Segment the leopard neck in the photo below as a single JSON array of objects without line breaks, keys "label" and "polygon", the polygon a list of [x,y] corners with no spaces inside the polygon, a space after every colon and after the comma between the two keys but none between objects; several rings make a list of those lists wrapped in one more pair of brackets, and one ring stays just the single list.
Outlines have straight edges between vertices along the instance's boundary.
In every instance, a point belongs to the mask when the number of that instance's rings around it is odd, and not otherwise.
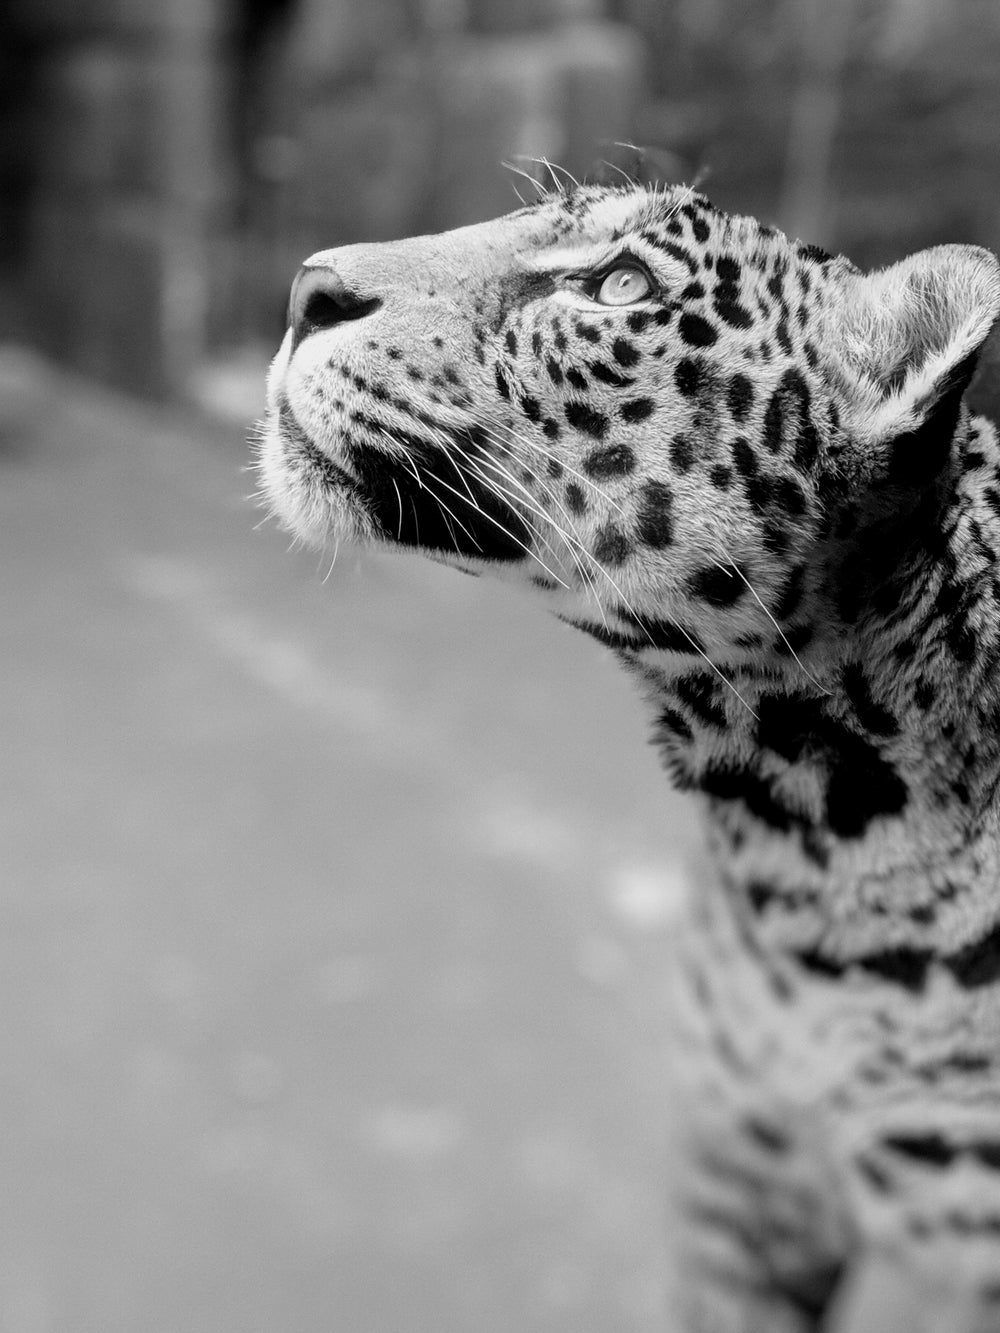
[{"label": "leopard neck", "polygon": [[1000,862],[996,793],[1000,780],[1000,636],[997,625],[1000,596],[1000,486],[994,466],[978,477],[973,466],[956,477],[934,526],[934,544],[894,565],[892,579],[879,578],[875,595],[858,602],[858,544],[837,565],[841,573],[824,592],[827,630],[808,655],[816,676],[787,655],[766,665],[717,663],[718,671],[680,666],[678,655],[645,653],[630,665],[641,674],[655,717],[655,738],[675,785],[692,793],[704,810],[719,881],[763,948],[794,957],[813,973],[836,974],[854,966],[911,985],[922,985],[931,966],[944,961],[958,977],[1000,974],[1000,931],[990,926],[1000,918],[994,887]]}]

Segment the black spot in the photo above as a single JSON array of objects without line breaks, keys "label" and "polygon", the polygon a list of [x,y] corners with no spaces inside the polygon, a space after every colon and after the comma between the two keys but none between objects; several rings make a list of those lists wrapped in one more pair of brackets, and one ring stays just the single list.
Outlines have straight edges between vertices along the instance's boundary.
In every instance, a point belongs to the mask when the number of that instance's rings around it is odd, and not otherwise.
[{"label": "black spot", "polygon": [[563,473],[563,466],[560,461],[556,458],[549,456],[546,461],[546,470],[548,475],[554,479],[560,478]]},{"label": "black spot", "polygon": [[680,294],[679,300],[683,301],[698,300],[704,297],[705,290],[701,283],[697,281],[693,281],[686,285]]},{"label": "black spot", "polygon": [[806,416],[803,420],[795,444],[793,459],[795,466],[804,471],[810,471],[815,465],[819,450],[819,442],[815,427],[810,417]]},{"label": "black spot", "polygon": [[764,911],[767,906],[779,896],[773,885],[768,882],[760,880],[751,880],[746,887],[747,895],[754,910],[759,913]]},{"label": "black spot", "polygon": [[440,349],[444,348],[444,339],[439,335],[435,335],[432,339],[432,343],[435,348]]},{"label": "black spot", "polygon": [[831,978],[841,978],[847,969],[847,965],[827,955],[814,950],[800,950],[795,953],[795,957],[801,966],[815,975]]},{"label": "black spot", "polygon": [[666,706],[659,713],[656,720],[660,731],[684,740],[692,740],[693,732],[685,719],[678,712]]},{"label": "black spot", "polygon": [[782,445],[782,429],[783,425],[782,404],[779,392],[775,391],[770,397],[765,411],[762,432],[764,442],[772,453],[776,454],[780,452]]},{"label": "black spot", "polygon": [[831,255],[819,246],[812,244],[798,245],[798,254],[803,258],[818,262],[822,262],[830,259]]},{"label": "black spot", "polygon": [[971,1145],[971,1153],[981,1164],[994,1171],[1000,1170],[1000,1140],[980,1140]]},{"label": "black spot", "polygon": [[599,479],[604,479],[628,474],[634,469],[636,460],[633,450],[625,445],[616,444],[594,451],[585,457],[582,464],[583,470],[587,475]]},{"label": "black spot", "polygon": [[995,925],[977,940],[956,951],[944,961],[958,983],[968,990],[992,984],[1000,977],[1000,925]]},{"label": "black spot", "polygon": [[736,422],[742,421],[753,406],[755,395],[753,385],[747,376],[737,373],[732,376],[727,391],[727,404],[730,412]]},{"label": "black spot", "polygon": [[601,362],[589,362],[588,368],[595,379],[610,386],[618,388],[629,386],[635,382],[634,378],[622,375],[607,365]]},{"label": "black spot", "polygon": [[749,1116],[746,1121],[746,1129],[753,1140],[760,1146],[769,1152],[776,1153],[785,1153],[790,1146],[790,1140],[784,1132],[754,1116]]},{"label": "black spot", "polygon": [[816,974],[831,977],[841,977],[853,967],[916,993],[924,987],[932,958],[929,952],[924,950],[901,947],[850,959],[840,960],[815,950],[802,951],[796,955],[800,963]]},{"label": "black spot", "polygon": [[655,404],[653,400],[648,398],[638,398],[623,403],[619,409],[619,413],[624,422],[635,423],[647,419],[655,410]]},{"label": "black spot", "polygon": [[502,373],[498,364],[495,368],[495,381],[497,390],[501,397],[506,400],[510,400],[510,391],[506,379]]},{"label": "black spot", "polygon": [[885,1148],[914,1159],[938,1166],[948,1165],[956,1158],[959,1150],[937,1133],[930,1133],[919,1135],[886,1135],[882,1141]]},{"label": "black spot", "polygon": [[546,370],[551,380],[557,385],[561,385],[564,379],[563,372],[559,364],[552,357],[548,357],[546,361]]},{"label": "black spot", "polygon": [[931,958],[927,951],[901,947],[861,957],[856,961],[861,969],[886,981],[892,982],[914,992],[920,991],[924,986]]},{"label": "black spot", "polygon": [[693,463],[693,448],[689,437],[679,434],[673,437],[669,446],[672,465],[678,472],[685,473],[689,471]]},{"label": "black spot", "polygon": [[703,366],[699,362],[686,358],[678,362],[674,372],[677,388],[685,396],[695,396],[703,386],[706,379]]},{"label": "black spot", "polygon": [[645,311],[633,311],[628,314],[626,322],[629,329],[632,333],[640,334],[647,328],[651,318],[650,313]]},{"label": "black spot", "polygon": [[663,247],[664,251],[673,258],[686,265],[690,273],[693,274],[697,271],[697,265],[689,253],[681,246],[673,242],[667,242]]},{"label": "black spot", "polygon": [[691,218],[692,231],[695,239],[698,243],[703,244],[709,239],[710,233],[710,229],[706,222],[700,217],[696,216]]},{"label": "black spot", "polygon": [[567,344],[567,338],[558,319],[554,317],[551,323],[553,334],[553,339],[556,349],[561,352],[566,350]]},{"label": "black spot", "polygon": [[637,616],[626,608],[618,608],[618,614],[620,618],[635,626],[635,634],[638,640],[632,645],[638,647],[647,647],[687,654],[704,652],[704,647],[694,633],[673,620],[648,619]]},{"label": "black spot", "polygon": [[609,423],[608,418],[585,403],[577,401],[570,401],[565,405],[564,412],[569,425],[575,429],[598,439],[603,439],[607,431]]},{"label": "black spot", "polygon": [[914,698],[919,708],[924,711],[928,710],[934,702],[936,698],[936,690],[932,683],[926,679],[922,679],[917,685],[914,692]]},{"label": "black spot", "polygon": [[395,346],[387,348],[387,356],[393,360],[400,360],[403,355],[403,350]]},{"label": "black spot", "polygon": [[866,730],[875,735],[890,736],[898,733],[898,722],[889,710],[875,701],[872,695],[870,683],[862,665],[858,662],[850,662],[843,668],[842,681],[845,691],[859,721]]},{"label": "black spot", "polygon": [[686,312],[681,315],[679,329],[682,340],[691,346],[702,347],[710,346],[717,341],[718,333],[714,326],[700,316]]},{"label": "black spot", "polygon": [[716,465],[710,470],[709,479],[712,485],[721,490],[727,490],[731,484],[732,478],[732,472],[730,468],[723,465]]},{"label": "black spot", "polygon": [[595,344],[600,342],[601,338],[601,331],[597,328],[582,321],[576,321],[574,326],[579,336],[588,341]]},{"label": "black spot", "polygon": [[739,282],[742,272],[740,263],[731,257],[719,256],[716,272],[720,282],[735,283]]},{"label": "black spot", "polygon": [[740,599],[746,590],[745,582],[734,572],[714,566],[704,566],[687,581],[687,590],[689,594],[719,608],[731,607]]},{"label": "black spot", "polygon": [[853,744],[846,746],[834,764],[828,780],[826,806],[827,823],[833,832],[843,838],[861,837],[876,818],[898,814],[905,808],[908,800],[908,788],[891,764],[860,737]]},{"label": "black spot", "polygon": [[908,909],[907,914],[908,919],[919,925],[931,925],[937,920],[937,914],[935,908],[929,904],[923,904]]},{"label": "black spot", "polygon": [[616,565],[622,563],[629,555],[631,551],[631,546],[626,536],[620,528],[613,524],[607,524],[597,531],[593,551],[594,557],[602,564]]},{"label": "black spot", "polygon": [[586,497],[583,488],[576,482],[570,482],[566,488],[565,495],[567,506],[573,514],[579,516],[585,513],[587,509]]},{"label": "black spot", "polygon": [[569,367],[566,372],[566,379],[571,386],[579,391],[583,392],[587,390],[588,386],[588,382],[583,373],[574,367]]},{"label": "black spot", "polygon": [[518,351],[518,344],[516,335],[513,329],[508,329],[505,336],[505,341],[509,351],[512,356],[516,356]]},{"label": "black spot", "polygon": [[758,472],[758,462],[756,453],[745,437],[739,437],[733,441],[731,448],[734,462],[737,471],[745,478],[753,477]]},{"label": "black spot", "polygon": [[793,458],[796,466],[808,471],[814,464],[818,454],[818,439],[811,415],[811,398],[808,387],[800,373],[794,369],[788,369],[784,373],[766,408],[763,426],[763,439],[773,453],[778,454],[786,444],[794,442]]},{"label": "black spot", "polygon": [[803,695],[766,695],[761,696],[757,708],[758,715],[757,738],[760,745],[792,763],[797,762],[806,751],[814,751],[821,745],[826,723],[822,709],[818,701]]},{"label": "black spot", "polygon": [[543,431],[546,437],[550,439],[557,439],[560,433],[560,427],[558,422],[552,418],[546,418],[543,423]]},{"label": "black spot", "polygon": [[713,302],[713,308],[718,317],[733,328],[742,329],[750,328],[754,322],[751,312],[737,300],[717,289]]},{"label": "black spot", "polygon": [[666,484],[658,481],[647,481],[643,486],[638,511],[638,535],[641,541],[654,548],[662,548],[671,544],[673,535],[672,526],[672,492]]},{"label": "black spot", "polygon": [[956,661],[963,664],[971,662],[976,656],[978,647],[976,636],[966,622],[960,619],[946,625],[945,638],[949,649]]},{"label": "black spot", "polygon": [[843,838],[861,837],[876,817],[895,814],[905,807],[908,797],[907,788],[894,769],[875,747],[862,736],[826,714],[819,700],[801,696],[763,696],[758,703],[758,740],[762,747],[772,750],[794,764],[805,752],[816,757],[827,771],[826,822],[832,832]]},{"label": "black spot", "polygon": [[[756,513],[762,513],[770,506],[773,496],[773,478],[766,476],[751,476],[746,481],[746,491],[749,503]],[[779,542],[783,549],[787,542],[786,534],[775,524],[772,531],[782,533]]]},{"label": "black spot", "polygon": [[539,356],[542,350],[542,340],[540,335],[537,331],[533,331],[531,339],[531,346],[534,355]]},{"label": "black spot", "polygon": [[777,504],[792,518],[800,516],[805,512],[806,506],[805,498],[801,488],[795,480],[783,476],[777,480],[774,490],[774,498]]},{"label": "black spot", "polygon": [[632,344],[625,339],[619,337],[614,340],[611,347],[611,351],[614,358],[621,366],[630,367],[636,364],[640,359],[640,353]]},{"label": "black spot", "polygon": [[724,730],[727,724],[725,711],[718,697],[718,682],[716,677],[705,672],[695,672],[674,681],[673,689],[679,700],[703,723]]},{"label": "black spot", "polygon": [[521,401],[521,408],[527,418],[533,422],[539,422],[541,413],[540,406],[537,399],[526,395]]}]

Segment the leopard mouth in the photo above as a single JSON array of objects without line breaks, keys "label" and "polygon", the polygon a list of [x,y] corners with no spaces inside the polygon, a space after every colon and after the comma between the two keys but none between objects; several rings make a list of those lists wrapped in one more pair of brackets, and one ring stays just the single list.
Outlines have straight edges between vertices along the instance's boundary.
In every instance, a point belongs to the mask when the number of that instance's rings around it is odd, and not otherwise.
[{"label": "leopard mouth", "polygon": [[344,435],[338,442],[342,457],[338,462],[314,442],[299,423],[287,398],[278,403],[276,432],[285,471],[296,476],[310,507],[309,540],[315,540],[315,510],[320,499],[338,519],[339,535],[470,559],[511,562],[529,558],[534,532],[526,516],[489,483],[488,472],[477,467],[485,448],[472,431],[455,431],[454,450],[404,432],[394,432],[392,453]]}]

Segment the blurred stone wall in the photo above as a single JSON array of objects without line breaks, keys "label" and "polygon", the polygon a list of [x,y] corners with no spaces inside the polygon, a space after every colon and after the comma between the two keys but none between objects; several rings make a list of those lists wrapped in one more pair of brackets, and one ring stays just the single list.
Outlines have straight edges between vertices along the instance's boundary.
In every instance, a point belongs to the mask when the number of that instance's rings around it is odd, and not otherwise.
[{"label": "blurred stone wall", "polygon": [[[512,177],[499,164],[523,153],[550,156],[577,172],[589,165],[596,141],[629,133],[643,80],[641,44],[631,31],[604,18],[601,0],[200,0],[10,0],[21,68],[29,71],[30,148],[0,166],[10,179],[24,173],[22,287],[29,334],[53,354],[93,375],[150,395],[181,393],[203,357],[227,342],[280,335],[288,284],[302,258],[319,248],[460,224],[517,206]],[[15,145],[19,132],[7,115],[2,142]]]},{"label": "blurred stone wall", "polygon": [[10,17],[24,65],[30,70],[31,117],[22,249],[24,296],[29,332],[54,354],[85,371],[147,393],[163,394],[182,381],[190,352],[203,344],[209,270],[232,193],[232,165],[226,147],[225,122],[229,71],[226,58],[227,16],[219,0],[12,0]]}]

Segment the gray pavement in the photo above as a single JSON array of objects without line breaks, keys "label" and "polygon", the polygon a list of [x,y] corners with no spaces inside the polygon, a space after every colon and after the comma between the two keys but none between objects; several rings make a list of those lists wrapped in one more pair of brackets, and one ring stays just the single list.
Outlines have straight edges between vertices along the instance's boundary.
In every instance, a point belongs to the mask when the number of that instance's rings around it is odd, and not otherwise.
[{"label": "gray pavement", "polygon": [[414,559],[343,552],[331,572],[253,513],[241,432],[125,401],[0,348],[0,576],[6,649],[2,656],[0,850],[3,1125],[0,1147],[0,1330],[4,1333],[512,1333],[649,1333],[660,1328],[660,1139],[667,1104],[658,1056],[659,952],[695,842],[657,770],[630,687],[600,649],[505,590]]}]

